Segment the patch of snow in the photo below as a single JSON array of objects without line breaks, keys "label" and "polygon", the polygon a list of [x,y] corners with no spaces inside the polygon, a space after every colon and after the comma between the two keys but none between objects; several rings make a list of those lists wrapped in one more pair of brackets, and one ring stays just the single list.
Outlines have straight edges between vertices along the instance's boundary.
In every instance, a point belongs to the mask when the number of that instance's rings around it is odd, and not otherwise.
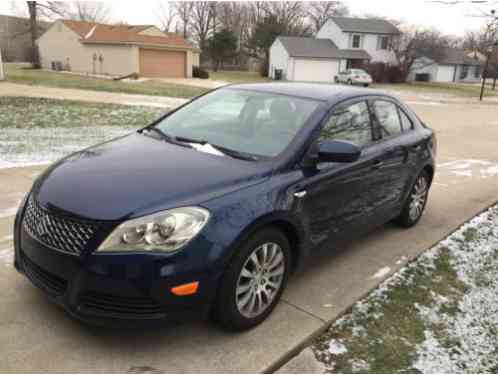
[{"label": "patch of snow", "polygon": [[12,266],[14,254],[14,252],[12,248],[8,248],[6,249],[0,249],[0,263],[4,265],[5,266]]},{"label": "patch of snow", "polygon": [[353,373],[362,373],[369,372],[370,368],[370,365],[365,361],[360,359],[358,360],[351,360],[349,361]]},{"label": "patch of snow", "polygon": [[166,109],[171,108],[171,105],[168,105],[163,103],[145,102],[135,101],[132,101],[123,103],[125,105],[132,106],[151,107],[160,108],[164,108]]},{"label": "patch of snow", "polygon": [[84,38],[87,39],[91,37],[95,31],[95,30],[97,26],[96,24],[85,36]]},{"label": "patch of snow", "polygon": [[1,238],[0,237],[0,242],[7,242],[12,241],[14,237],[12,236],[14,235],[9,235],[5,236]]},{"label": "patch of snow", "polygon": [[402,256],[397,262],[396,260],[396,265],[401,265],[407,261],[409,259],[405,256]]},{"label": "patch of snow", "polygon": [[17,206],[15,207],[8,208],[6,209],[0,210],[0,219],[15,216],[16,212],[17,213],[18,208]]},{"label": "patch of snow", "polygon": [[209,144],[203,144],[205,145],[194,143],[190,143],[191,146],[198,151],[220,156],[226,156],[222,152],[218,150]]},{"label": "patch of snow", "polygon": [[[442,313],[441,308],[448,302],[445,296],[436,296],[434,305],[418,310],[426,323],[425,341],[417,346],[417,360],[413,367],[423,372],[438,373],[477,373],[488,372],[498,367],[496,326],[498,328],[498,277],[498,227],[495,222],[498,216],[498,205],[476,217],[440,244],[450,250],[450,263],[456,271],[459,280],[465,284],[467,290],[458,301],[457,311],[452,314]],[[446,339],[442,343],[432,330],[435,323],[439,332],[444,332]],[[469,229],[478,234],[470,241],[465,238],[465,234]],[[455,343],[450,347],[443,344],[448,341]]]},{"label": "patch of snow", "polygon": [[391,268],[386,266],[377,271],[371,278],[374,279],[382,279],[390,273],[391,269]]},{"label": "patch of snow", "polygon": [[439,102],[421,101],[406,101],[407,104],[414,105],[419,105],[436,106],[440,106],[443,104]]},{"label": "patch of snow", "polygon": [[328,349],[329,353],[335,355],[339,355],[344,354],[348,352],[347,348],[339,341],[335,339],[332,339],[330,340]]},{"label": "patch of snow", "polygon": [[439,164],[438,165],[438,170],[459,176],[470,177],[488,178],[493,176],[498,175],[498,163],[485,160],[468,159],[464,160],[456,160]]},{"label": "patch of snow", "polygon": [[98,143],[125,135],[131,132],[134,128],[111,126],[101,126],[97,127],[46,128],[31,128],[27,129],[9,128],[2,129],[0,133],[0,168],[9,168],[49,164],[67,155]]},{"label": "patch of snow", "polygon": [[333,304],[324,304],[323,307],[326,308],[332,308],[333,306]]}]

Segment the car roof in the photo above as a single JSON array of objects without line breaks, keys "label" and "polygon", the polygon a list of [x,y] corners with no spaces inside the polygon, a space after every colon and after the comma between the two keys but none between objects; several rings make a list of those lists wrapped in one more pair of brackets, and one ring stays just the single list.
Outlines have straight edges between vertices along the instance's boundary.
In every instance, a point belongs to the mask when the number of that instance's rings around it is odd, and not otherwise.
[{"label": "car roof", "polygon": [[353,87],[349,86],[334,84],[307,83],[295,82],[273,82],[271,83],[264,83],[242,84],[232,85],[225,87],[231,89],[238,89],[285,95],[329,102],[330,103],[349,98],[361,96],[382,96],[397,99],[382,91],[366,88]]}]

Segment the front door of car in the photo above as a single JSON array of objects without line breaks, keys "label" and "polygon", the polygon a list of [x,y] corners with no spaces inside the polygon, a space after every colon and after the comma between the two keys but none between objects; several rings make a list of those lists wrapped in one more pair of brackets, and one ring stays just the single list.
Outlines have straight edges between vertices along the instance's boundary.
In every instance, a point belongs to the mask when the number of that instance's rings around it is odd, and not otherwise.
[{"label": "front door of car", "polygon": [[379,157],[378,151],[374,143],[369,110],[366,100],[343,103],[332,110],[330,115],[323,123],[317,141],[325,139],[340,140],[347,140],[361,148],[362,153],[358,161],[351,163],[327,163],[319,162],[316,166],[302,169],[304,176],[298,187],[297,192],[301,201],[301,212],[305,222],[305,226],[314,246],[328,239],[337,240],[349,239],[362,231],[364,216],[370,211],[373,204],[373,190],[375,190],[375,180],[377,172],[375,164]]}]

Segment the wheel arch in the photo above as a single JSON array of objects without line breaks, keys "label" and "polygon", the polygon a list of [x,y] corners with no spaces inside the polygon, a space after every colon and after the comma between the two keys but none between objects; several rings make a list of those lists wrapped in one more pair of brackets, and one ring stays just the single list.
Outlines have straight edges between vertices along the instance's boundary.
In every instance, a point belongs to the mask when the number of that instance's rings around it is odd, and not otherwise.
[{"label": "wheel arch", "polygon": [[229,264],[237,249],[246,240],[252,235],[262,229],[272,227],[277,229],[283,233],[288,239],[292,256],[292,270],[295,270],[301,263],[304,254],[305,244],[305,236],[304,231],[299,222],[289,214],[284,212],[279,212],[277,213],[268,214],[258,218],[245,228],[241,232],[231,247],[230,256],[229,256],[226,264]]},{"label": "wheel arch", "polygon": [[426,164],[428,165],[424,166],[423,171],[424,171],[428,174],[429,178],[429,186],[433,184],[432,183],[434,177],[435,169],[434,171],[434,166],[430,164]]}]

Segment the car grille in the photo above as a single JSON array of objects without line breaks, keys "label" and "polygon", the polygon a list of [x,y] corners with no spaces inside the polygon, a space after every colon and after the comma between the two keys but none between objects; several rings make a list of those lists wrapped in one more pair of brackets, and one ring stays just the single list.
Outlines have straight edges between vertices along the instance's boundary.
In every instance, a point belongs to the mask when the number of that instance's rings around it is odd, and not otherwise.
[{"label": "car grille", "polygon": [[105,314],[122,317],[141,319],[158,317],[157,318],[164,317],[165,314],[164,307],[151,299],[144,297],[124,297],[100,293],[91,291],[80,296],[80,308],[87,312],[95,312],[101,314]]},{"label": "car grille", "polygon": [[23,269],[26,275],[35,285],[44,290],[50,294],[54,296],[61,296],[65,293],[67,286],[67,281],[45,270],[37,265],[24,255],[22,255],[22,259]]},{"label": "car grille", "polygon": [[40,242],[54,249],[76,255],[80,255],[88,243],[93,237],[98,229],[97,225],[87,222],[71,219],[58,215],[53,214],[39,205],[31,195],[28,201],[23,220],[23,225],[26,231],[34,238]]}]

